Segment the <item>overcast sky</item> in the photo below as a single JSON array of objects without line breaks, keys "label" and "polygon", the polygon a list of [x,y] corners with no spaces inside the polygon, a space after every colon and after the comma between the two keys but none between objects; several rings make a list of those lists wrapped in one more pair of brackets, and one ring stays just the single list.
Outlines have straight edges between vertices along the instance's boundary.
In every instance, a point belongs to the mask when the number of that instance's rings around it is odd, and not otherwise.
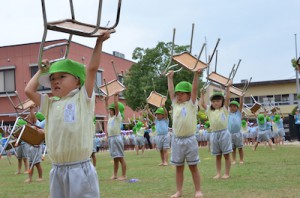
[{"label": "overcast sky", "polygon": [[[172,29],[176,27],[176,34],[175,43],[179,45],[189,45],[192,23],[195,23],[194,41],[192,54],[198,54],[206,36],[208,47],[208,52],[211,53],[218,38],[221,39],[218,49],[218,63],[217,72],[225,76],[229,75],[232,65],[242,59],[241,65],[233,82],[237,83],[252,76],[253,81],[275,80],[295,78],[295,73],[291,66],[290,60],[296,56],[295,47],[295,33],[298,38],[298,57],[300,49],[300,0],[211,0],[207,1],[198,0],[123,0],[122,4],[121,17],[116,33],[104,44],[104,51],[110,53],[117,51],[125,54],[126,58],[130,60],[133,51],[136,47],[153,48],[159,41],[168,42],[172,41]],[[42,38],[43,24],[41,4],[40,0],[11,0],[1,1],[0,12],[0,46],[4,46],[34,42],[40,42]],[[87,23],[95,23],[97,0],[74,0],[76,18]],[[49,21],[69,18],[68,0],[45,0],[48,14]],[[117,0],[104,0],[102,22],[103,27],[109,21],[113,23],[116,12]],[[95,38],[74,37],[74,41],[93,48],[95,42]],[[66,38],[65,34],[49,31],[47,40]],[[201,60],[205,60],[204,55]]]}]

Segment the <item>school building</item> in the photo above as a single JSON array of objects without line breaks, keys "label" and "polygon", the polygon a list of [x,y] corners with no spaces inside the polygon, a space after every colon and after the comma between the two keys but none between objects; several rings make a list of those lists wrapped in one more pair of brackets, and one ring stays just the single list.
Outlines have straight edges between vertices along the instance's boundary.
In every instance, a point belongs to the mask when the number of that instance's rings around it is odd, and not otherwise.
[{"label": "school building", "polygon": [[[26,102],[27,98],[24,92],[26,85],[34,74],[38,71],[38,57],[40,42],[35,43],[31,43],[7,46],[0,47],[0,121],[4,121],[6,123],[12,123],[16,120],[17,112],[22,112],[22,105],[17,108],[20,103]],[[103,85],[104,79],[107,83],[117,78],[121,82],[123,81],[123,77],[132,65],[135,62],[125,59],[123,54],[118,52],[114,52],[111,54],[103,52],[101,57],[101,61],[99,67],[96,77],[95,89],[96,97],[96,103],[95,114],[96,118],[101,124],[97,124],[97,130],[104,126],[103,121],[107,119],[106,116],[105,103],[102,95],[96,87]],[[71,42],[68,58],[86,65],[89,63],[92,54],[93,48],[85,46],[75,42]],[[51,60],[59,58],[63,56],[66,50],[64,46],[60,47],[57,47],[47,51],[43,57]],[[125,105],[125,121],[134,114],[133,112],[129,107]],[[38,90],[41,93],[51,93],[50,89],[41,86]],[[56,40],[45,43],[47,45],[64,42],[64,40]],[[125,98],[120,95],[120,102],[126,104]],[[113,102],[113,97],[110,97],[109,103]],[[112,60],[115,67],[115,71],[112,65]]]}]

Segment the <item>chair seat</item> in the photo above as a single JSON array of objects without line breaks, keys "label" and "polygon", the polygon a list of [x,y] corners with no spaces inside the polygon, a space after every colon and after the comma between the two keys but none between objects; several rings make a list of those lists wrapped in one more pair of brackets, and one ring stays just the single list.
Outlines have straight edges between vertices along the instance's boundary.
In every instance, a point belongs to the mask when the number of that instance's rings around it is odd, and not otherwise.
[{"label": "chair seat", "polygon": [[243,96],[243,90],[240,89],[236,87],[232,86],[230,87],[229,88],[230,92],[238,96]]},{"label": "chair seat", "polygon": [[35,105],[35,103],[31,100],[27,100],[21,104],[17,105],[16,108],[20,110],[26,110]]},{"label": "chair seat", "polygon": [[[198,59],[196,58],[189,53],[188,52],[184,52],[178,55],[175,55],[172,57],[175,62],[188,69],[192,71],[196,71],[200,69],[205,69],[207,66],[207,64],[206,64],[200,60],[196,60]],[[197,65],[195,64],[197,63]],[[196,68],[195,66],[196,65]]]},{"label": "chair seat", "polygon": [[250,111],[254,114],[261,108],[261,104],[257,103],[255,103],[250,109]]},{"label": "chair seat", "polygon": [[110,96],[111,96],[126,89],[124,85],[117,80],[115,80],[108,82],[108,83],[101,86],[99,88],[105,95]]},{"label": "chair seat", "polygon": [[147,99],[147,103],[148,103],[157,107],[160,107],[164,105],[167,99],[167,97],[160,94],[154,91],[152,91]]},{"label": "chair seat", "polygon": [[[44,134],[39,133],[37,130],[26,124],[25,129],[21,137],[21,141],[22,140],[29,144],[34,146],[35,145],[39,145],[44,142],[45,138]],[[23,127],[19,127],[16,131],[13,132],[14,137],[18,138],[17,137],[20,135],[20,131],[21,133]]]},{"label": "chair seat", "polygon": [[215,72],[212,72],[207,78],[207,79],[217,83],[221,85],[225,86],[229,85],[227,84],[233,81],[231,80],[230,79],[223,76]]},{"label": "chair seat", "polygon": [[[95,29],[97,27],[89,24],[79,22],[75,20],[69,19],[67,19],[65,20],[53,22],[49,22],[47,25],[47,29],[55,31],[67,33],[76,35],[80,36],[89,37],[97,37],[103,34],[103,32],[107,31],[106,29],[102,29],[100,27],[95,33],[91,34]],[[110,31],[112,33],[114,33],[116,31],[113,29],[108,30]]]}]

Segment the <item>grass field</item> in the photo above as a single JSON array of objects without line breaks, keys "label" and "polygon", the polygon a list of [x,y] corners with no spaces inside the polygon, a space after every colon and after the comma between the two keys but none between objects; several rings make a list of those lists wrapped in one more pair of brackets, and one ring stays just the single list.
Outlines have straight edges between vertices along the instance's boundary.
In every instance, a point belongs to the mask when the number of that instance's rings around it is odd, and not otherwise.
[{"label": "grass field", "polygon": [[[201,187],[205,197],[210,198],[221,197],[225,198],[230,197],[244,198],[263,197],[281,198],[300,197],[300,146],[287,145],[283,146],[277,146],[275,152],[262,145],[259,146],[256,152],[252,151],[252,147],[248,146],[244,147],[245,157],[245,163],[242,165],[233,165],[231,169],[231,178],[227,180],[215,180],[211,178],[215,175],[215,161],[206,148],[201,148],[200,153],[201,163],[198,165],[201,172]],[[135,152],[129,151],[125,153],[126,156],[128,179],[135,178],[140,180],[134,183],[109,180],[112,172],[113,164],[108,152],[97,153],[97,170],[100,182],[101,197],[114,198],[130,197],[141,198],[153,198],[170,197],[175,191],[175,168],[172,166],[162,167],[156,166],[159,162],[159,152],[152,150],[146,150],[144,155],[137,156]],[[0,197],[17,197],[34,198],[49,197],[49,173],[51,166],[49,158],[42,162],[44,177],[44,182],[23,183],[28,175],[14,175],[17,168],[17,160],[13,157],[11,158],[12,164],[10,166],[5,156],[0,161]],[[194,189],[191,174],[186,166],[183,196],[188,198],[193,197]],[[34,180],[38,177],[35,169]]]}]

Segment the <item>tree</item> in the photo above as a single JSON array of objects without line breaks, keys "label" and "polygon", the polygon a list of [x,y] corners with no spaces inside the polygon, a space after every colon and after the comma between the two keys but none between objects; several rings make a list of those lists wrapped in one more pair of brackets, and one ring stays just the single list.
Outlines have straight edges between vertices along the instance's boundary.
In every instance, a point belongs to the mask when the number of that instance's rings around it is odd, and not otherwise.
[{"label": "tree", "polygon": [[[136,61],[129,70],[124,79],[124,83],[126,87],[124,94],[126,101],[127,105],[134,110],[140,110],[145,106],[147,97],[148,97],[151,91],[155,91],[163,95],[167,95],[167,80],[166,76],[160,74],[165,69],[169,63],[171,54],[172,43],[159,42],[155,48],[149,48],[145,49],[138,47],[134,50],[132,58]],[[192,82],[193,77],[193,73],[186,70],[182,70],[174,75],[174,85],[183,80],[187,81]],[[174,45],[174,54],[180,53],[186,51],[189,46],[182,46]],[[166,106],[168,109],[170,102],[168,99]]]}]

